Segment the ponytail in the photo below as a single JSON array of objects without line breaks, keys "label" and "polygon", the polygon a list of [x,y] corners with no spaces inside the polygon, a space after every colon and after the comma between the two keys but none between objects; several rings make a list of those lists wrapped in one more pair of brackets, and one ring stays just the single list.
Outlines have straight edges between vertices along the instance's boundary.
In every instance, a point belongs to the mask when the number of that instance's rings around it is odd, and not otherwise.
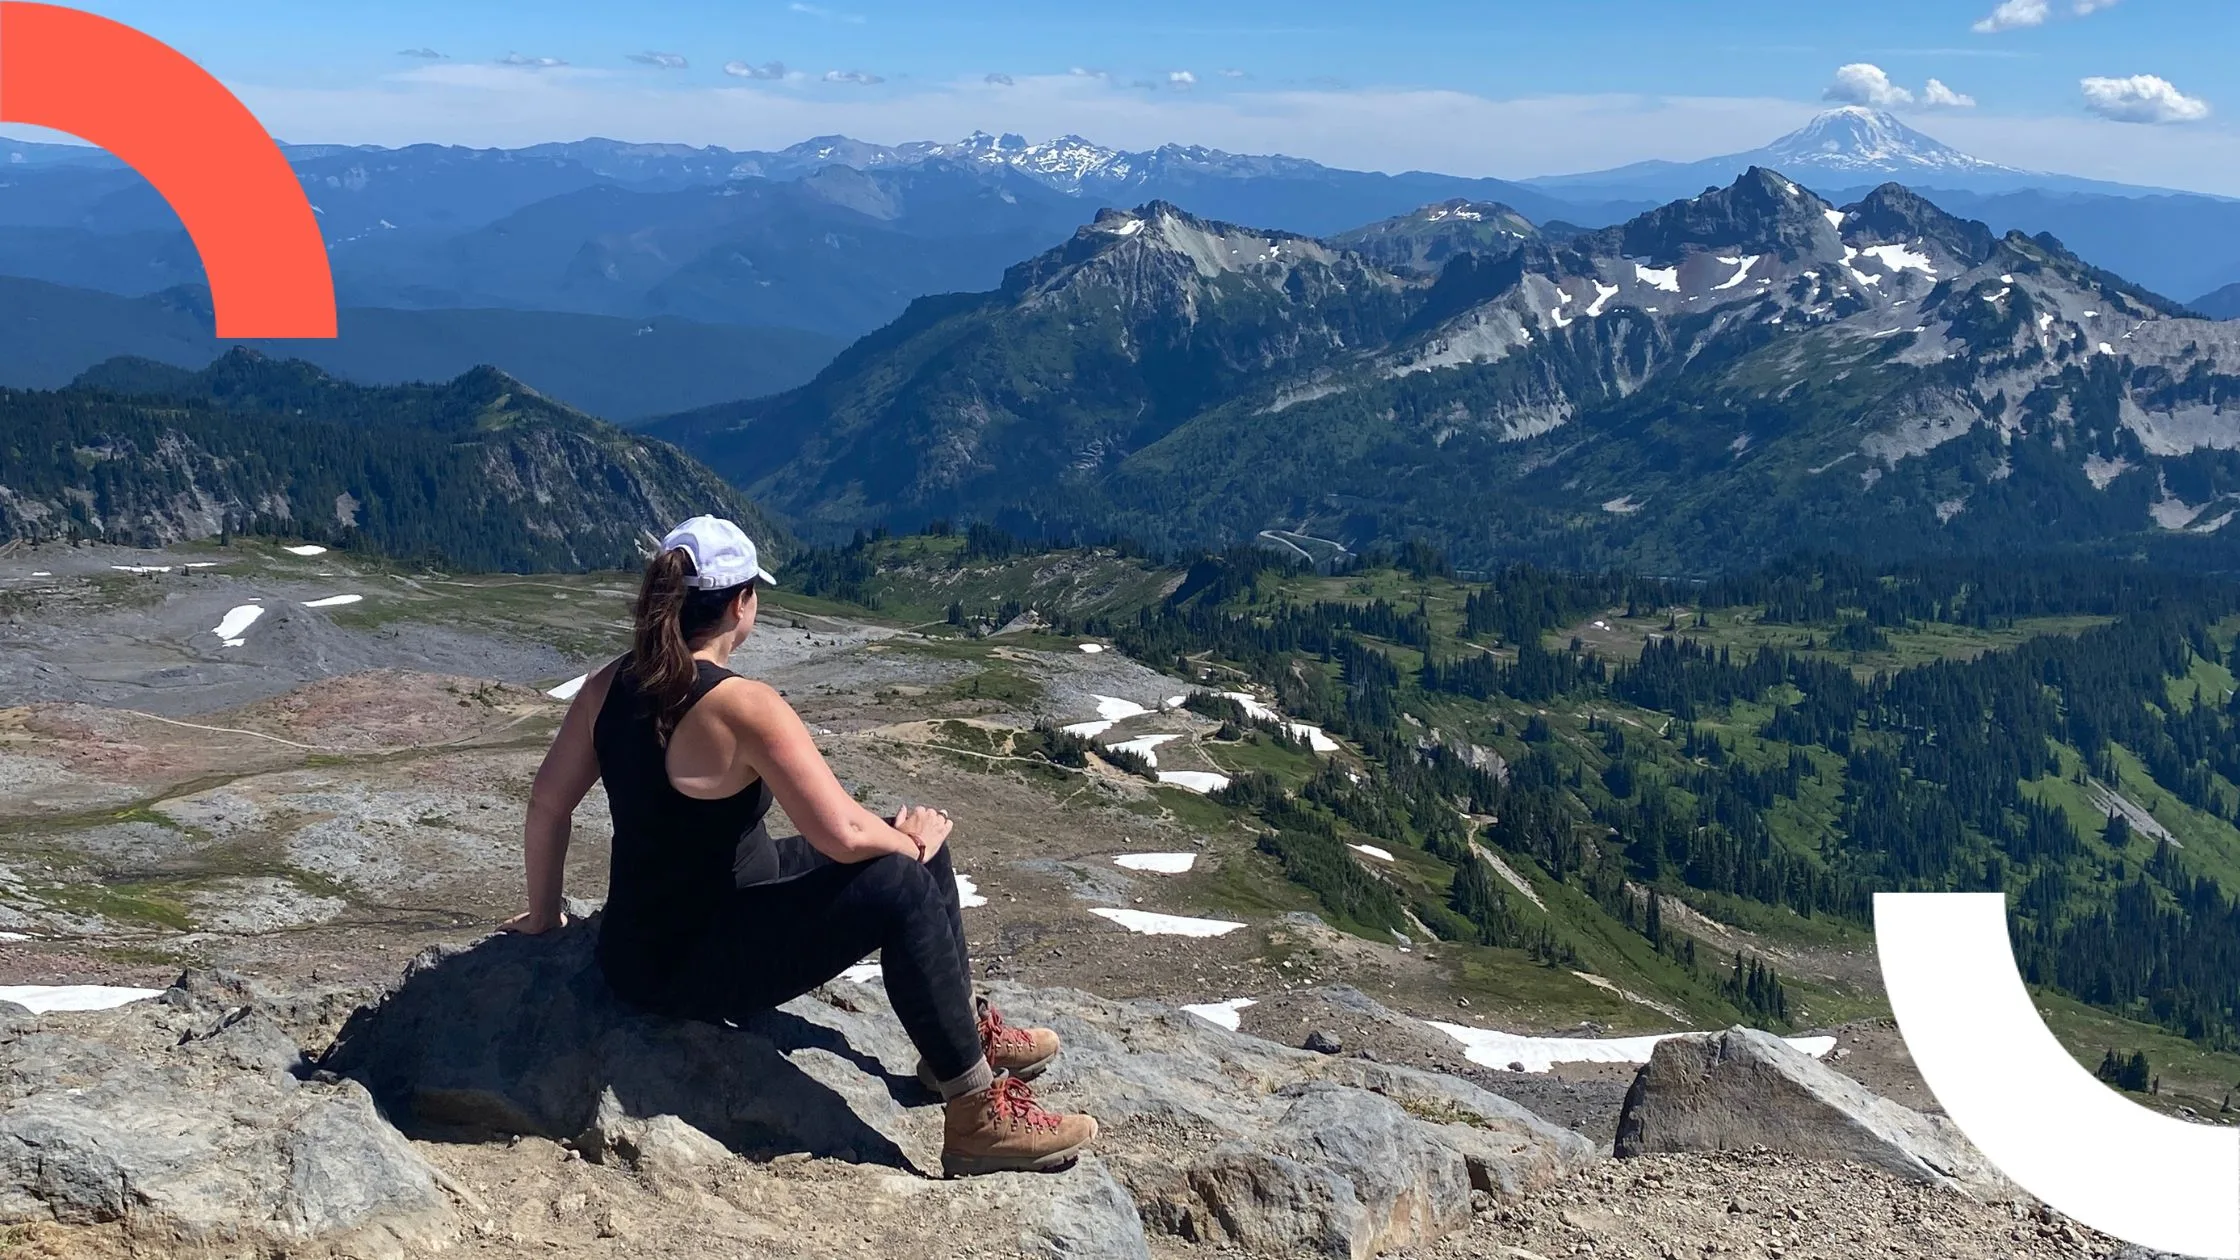
[{"label": "ponytail", "polygon": [[673,548],[657,554],[646,566],[634,611],[634,638],[629,670],[639,692],[654,717],[659,738],[665,744],[687,708],[699,670],[692,652],[719,627],[731,603],[751,582],[720,590],[697,589],[687,583],[695,570],[690,554],[682,548]]}]

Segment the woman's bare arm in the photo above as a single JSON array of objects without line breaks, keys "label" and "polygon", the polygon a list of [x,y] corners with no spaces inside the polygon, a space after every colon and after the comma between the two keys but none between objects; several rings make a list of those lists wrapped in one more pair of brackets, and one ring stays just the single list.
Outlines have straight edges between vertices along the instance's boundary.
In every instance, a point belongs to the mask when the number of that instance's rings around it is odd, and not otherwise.
[{"label": "woman's bare arm", "polygon": [[524,855],[529,910],[504,925],[509,930],[539,933],[565,924],[562,906],[564,867],[571,837],[573,813],[600,776],[591,730],[609,688],[614,668],[611,664],[590,677],[574,697],[561,726],[538,771],[533,784],[524,827]]},{"label": "woman's bare arm", "polygon": [[[743,679],[718,686],[706,699],[720,705],[719,713],[739,737],[744,755],[770,786],[778,802],[805,839],[820,853],[840,863],[863,862],[892,852],[920,858],[919,842],[859,804],[837,780],[801,719],[774,689],[759,681]],[[931,837],[928,844],[938,845],[940,837]]]}]

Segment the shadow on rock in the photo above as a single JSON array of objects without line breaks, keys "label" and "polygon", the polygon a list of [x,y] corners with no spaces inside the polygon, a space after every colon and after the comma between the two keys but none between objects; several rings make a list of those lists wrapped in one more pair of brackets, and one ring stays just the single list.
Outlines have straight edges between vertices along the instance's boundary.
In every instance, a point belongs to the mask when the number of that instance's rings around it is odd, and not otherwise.
[{"label": "shadow on rock", "polygon": [[469,947],[432,949],[415,960],[394,992],[349,1019],[319,1067],[363,1083],[390,1118],[410,1135],[437,1140],[481,1140],[494,1135],[537,1135],[573,1143],[591,1159],[617,1154],[632,1160],[665,1130],[649,1123],[669,1116],[736,1153],[761,1158],[796,1153],[905,1168],[931,1168],[933,1159],[903,1122],[903,1104],[923,1099],[910,1069],[916,1057],[897,1027],[883,1027],[839,994],[810,995],[733,1027],[647,1016],[615,998],[594,961],[595,917],[541,937],[497,935]]}]

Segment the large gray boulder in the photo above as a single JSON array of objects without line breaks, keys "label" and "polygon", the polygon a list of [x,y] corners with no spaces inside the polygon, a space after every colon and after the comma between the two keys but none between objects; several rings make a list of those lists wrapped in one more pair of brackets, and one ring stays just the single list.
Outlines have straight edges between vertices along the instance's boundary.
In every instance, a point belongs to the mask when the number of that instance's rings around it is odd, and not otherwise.
[{"label": "large gray boulder", "polygon": [[[1474,1202],[1540,1187],[1596,1157],[1589,1141],[1453,1077],[1280,1047],[1156,1004],[998,985],[991,993],[1013,1019],[1056,1027],[1068,1048],[1038,1086],[1049,1104],[1095,1113],[1106,1129],[1095,1158],[1068,1174],[951,1184],[945,1194],[1000,1196],[1023,1220],[1021,1246],[1029,1255],[1147,1257],[1146,1228],[1262,1254],[1361,1258],[1435,1239],[1468,1221]],[[608,992],[590,956],[595,920],[539,938],[502,937],[422,955],[390,996],[351,1019],[320,1066],[362,1081],[407,1131],[434,1137],[534,1133],[572,1142],[590,1158],[637,1160],[649,1141],[688,1160],[710,1148],[686,1132],[747,1157],[802,1153],[936,1172],[941,1112],[913,1078],[916,1057],[879,988],[842,982],[730,1028],[659,1019],[623,1009]]]},{"label": "large gray boulder", "polygon": [[295,1041],[241,982],[218,974],[190,973],[161,998],[100,1013],[0,1014],[0,1223],[116,1224],[134,1244],[164,1255],[185,1252],[213,1257],[336,1254],[370,1258],[420,1254],[452,1236],[452,1207],[433,1170],[377,1112],[368,1091],[353,1081],[312,1081]]},{"label": "large gray boulder", "polygon": [[1739,1027],[1718,1033],[1677,1036],[1660,1042],[1630,1088],[1618,1126],[1614,1153],[1620,1158],[1659,1153],[1747,1150],[1755,1146],[1816,1158],[1855,1161],[1988,1200],[2013,1199],[2021,1193],[1982,1157],[1948,1118],[1920,1113],[1881,1097],[1768,1032]]}]

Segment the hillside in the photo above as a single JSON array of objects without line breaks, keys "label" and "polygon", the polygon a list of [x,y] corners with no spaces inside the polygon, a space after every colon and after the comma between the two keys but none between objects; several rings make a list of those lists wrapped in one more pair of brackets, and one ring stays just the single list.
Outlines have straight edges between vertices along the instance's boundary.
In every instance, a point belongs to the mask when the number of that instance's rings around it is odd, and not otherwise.
[{"label": "hillside", "polygon": [[0,539],[93,539],[148,546],[231,533],[266,533],[470,567],[513,571],[628,567],[635,562],[647,532],[701,511],[724,511],[783,546],[783,535],[734,491],[673,447],[624,432],[543,397],[495,369],[478,368],[444,384],[370,388],[336,381],[303,362],[278,362],[238,348],[199,373],[141,360],[112,360],[64,391],[0,391],[7,442],[0,450]]},{"label": "hillside", "polygon": [[[1110,552],[1034,552],[982,531],[861,541],[796,561],[804,592],[878,599],[900,619],[927,618],[946,597],[958,656],[984,663],[987,695],[1017,700],[1015,638],[989,632],[1033,607],[1060,633],[1247,702],[1196,695],[1181,713],[1096,709],[1099,720],[1068,728],[1124,770],[1210,772],[1215,790],[1191,815],[1253,834],[1270,870],[1311,892],[1322,914],[1369,939],[1437,937],[1452,983],[1476,1001],[1566,989],[1566,970],[1606,980],[1647,1020],[1660,1008],[1692,1020],[1806,1028],[1856,1017],[1880,1001],[1868,946],[1873,891],[2006,889],[2014,899],[2018,956],[2079,1056],[2097,1066],[2101,1037],[2150,1048],[2203,1107],[2217,1102],[2240,1052],[2240,895],[2240,712],[2230,706],[2240,654],[2240,587],[2108,561],[1949,562],[1884,569],[1805,559],[1706,586],[1511,568],[1484,582],[1459,579],[1422,548],[1320,577],[1267,550],[1205,558],[1158,584],[1158,568]],[[1269,892],[1200,884],[1219,910],[1247,915]],[[956,726],[935,741],[968,753],[991,737]]]},{"label": "hillside", "polygon": [[1580,568],[1624,563],[1663,573],[1711,572],[1818,545],[1896,556],[2221,527],[2238,334],[2082,262],[2049,237],[1998,236],[1891,184],[1840,210],[1772,171],[1753,170],[1731,186],[1595,232],[1452,260],[1434,277],[1393,273],[1334,245],[1202,220],[1162,203],[1103,216],[1064,247],[1013,269],[996,292],[925,300],[788,395],[683,414],[652,425],[815,531],[960,514],[1023,529],[1124,533],[1157,545],[1225,544],[1277,527],[1351,547],[1422,534],[1473,566],[1520,554]]}]

